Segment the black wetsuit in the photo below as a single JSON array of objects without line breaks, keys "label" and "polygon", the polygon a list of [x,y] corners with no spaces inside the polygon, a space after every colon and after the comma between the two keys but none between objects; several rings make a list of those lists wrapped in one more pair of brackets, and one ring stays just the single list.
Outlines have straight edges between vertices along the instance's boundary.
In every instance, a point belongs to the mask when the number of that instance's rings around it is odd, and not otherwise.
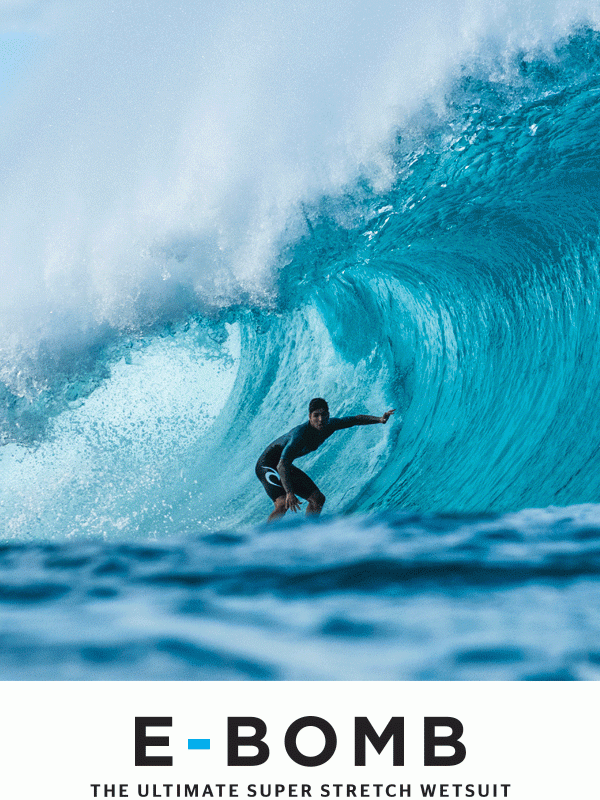
[{"label": "black wetsuit", "polygon": [[293,460],[314,451],[330,436],[337,430],[351,427],[356,424],[356,416],[345,418],[331,418],[320,431],[307,422],[291,430],[271,443],[260,456],[256,465],[256,474],[268,495],[273,501],[286,493],[277,470],[278,464],[281,460],[291,488],[294,494],[306,499],[319,489],[310,477],[292,464]]}]

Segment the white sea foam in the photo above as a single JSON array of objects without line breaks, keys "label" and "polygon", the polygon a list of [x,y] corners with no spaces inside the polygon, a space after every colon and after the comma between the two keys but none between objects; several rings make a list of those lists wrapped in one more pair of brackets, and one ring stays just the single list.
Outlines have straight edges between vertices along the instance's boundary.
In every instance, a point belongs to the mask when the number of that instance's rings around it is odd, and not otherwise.
[{"label": "white sea foam", "polygon": [[438,0],[421,8],[409,1],[369,3],[362,0],[287,2],[157,2],[47,2],[5,0],[0,7],[0,28],[33,28],[44,35],[36,61],[7,112],[0,133],[2,154],[0,262],[3,289],[0,298],[1,365],[4,375],[23,369],[42,339],[54,347],[74,346],[104,323],[119,329],[146,323],[178,303],[181,293],[216,305],[234,300],[241,289],[259,296],[270,289],[269,274],[282,234],[300,203],[338,191],[363,170],[382,185],[391,178],[387,144],[394,127],[428,95],[437,95],[458,64],[493,46],[495,54],[546,46],[580,21],[599,24],[597,3],[568,0],[544,0],[534,3]]}]

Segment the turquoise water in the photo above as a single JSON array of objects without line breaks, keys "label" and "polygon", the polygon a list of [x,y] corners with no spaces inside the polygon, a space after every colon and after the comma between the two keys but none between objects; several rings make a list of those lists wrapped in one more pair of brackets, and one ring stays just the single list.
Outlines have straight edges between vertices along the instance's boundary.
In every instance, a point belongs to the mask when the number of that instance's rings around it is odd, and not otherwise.
[{"label": "turquoise water", "polygon": [[[0,353],[0,515],[2,526],[0,675],[7,678],[492,679],[596,679],[598,666],[598,541],[600,537],[600,424],[596,410],[599,388],[600,36],[590,23],[530,48],[490,45],[443,66],[445,79],[405,106],[369,158],[357,145],[355,166],[314,172],[289,190],[292,170],[273,205],[263,194],[277,184],[272,174],[220,195],[231,176],[209,158],[209,146],[175,170],[185,201],[149,163],[142,188],[123,175],[128,193],[113,194],[117,173],[100,182],[102,159],[85,125],[71,127],[70,161],[49,132],[39,164],[23,142],[13,143],[3,252],[7,282]],[[295,520],[272,530],[260,526],[271,508],[252,470],[266,443],[304,420],[309,398],[325,395],[335,416],[397,409],[389,424],[341,432],[301,463],[327,496],[325,515],[317,525]],[[45,187],[47,162],[66,167],[59,194],[70,203],[43,209],[37,199],[19,216],[18,178],[27,168]],[[242,176],[253,174],[235,146],[237,139],[222,139]],[[144,192],[135,226],[123,203]],[[209,111],[183,114],[204,129]],[[146,237],[153,216],[163,214],[160,232]],[[77,187],[78,164],[95,189]],[[40,226],[27,238],[27,223],[38,214]],[[202,184],[209,169],[223,180]]]}]

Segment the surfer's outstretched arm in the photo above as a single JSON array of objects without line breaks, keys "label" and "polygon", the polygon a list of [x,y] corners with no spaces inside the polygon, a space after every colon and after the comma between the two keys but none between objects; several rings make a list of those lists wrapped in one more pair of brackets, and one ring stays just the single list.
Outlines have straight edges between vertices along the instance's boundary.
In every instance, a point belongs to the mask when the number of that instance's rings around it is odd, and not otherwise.
[{"label": "surfer's outstretched arm", "polygon": [[380,417],[368,415],[359,415],[338,419],[336,427],[340,429],[356,426],[375,424],[386,424],[390,416],[394,413],[395,409],[387,411]]}]

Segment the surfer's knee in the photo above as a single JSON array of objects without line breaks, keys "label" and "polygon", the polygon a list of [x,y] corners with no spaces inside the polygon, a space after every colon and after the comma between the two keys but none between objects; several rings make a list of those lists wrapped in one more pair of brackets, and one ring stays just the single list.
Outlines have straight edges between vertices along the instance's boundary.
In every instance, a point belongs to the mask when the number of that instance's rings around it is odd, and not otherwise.
[{"label": "surfer's knee", "polygon": [[321,511],[326,499],[324,495],[318,490],[313,492],[308,499],[309,504],[312,509]]}]

